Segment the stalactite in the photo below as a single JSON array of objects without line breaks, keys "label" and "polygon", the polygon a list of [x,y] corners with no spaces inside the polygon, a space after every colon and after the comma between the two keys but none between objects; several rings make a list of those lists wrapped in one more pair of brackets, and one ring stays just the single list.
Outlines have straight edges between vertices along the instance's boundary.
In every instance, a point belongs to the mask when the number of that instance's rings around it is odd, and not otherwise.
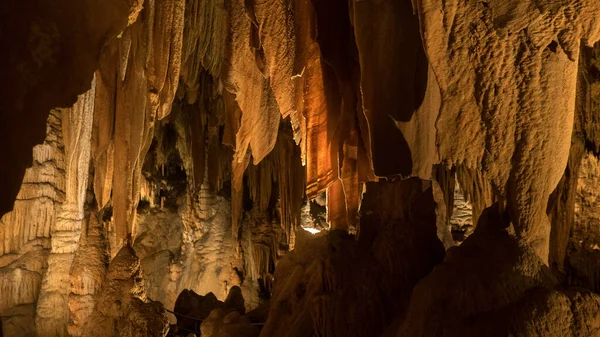
[{"label": "stalactite", "polygon": [[[303,150],[306,158],[307,184],[307,195],[312,198],[326,189],[338,176],[338,166],[337,145],[332,141],[339,117],[339,107],[328,105],[340,100],[328,99],[328,95],[336,95],[323,83],[328,76],[333,76],[327,65],[323,63],[317,50],[307,61],[302,78],[304,91],[304,115],[306,119],[306,136]],[[311,48],[318,48],[316,45]]]},{"label": "stalactite", "polygon": [[[575,185],[573,193],[568,200],[573,207],[571,212],[567,213],[565,217],[570,215],[569,222],[557,222],[557,227],[556,240],[559,245],[557,252],[563,254],[558,256],[557,262],[563,262],[563,265],[558,265],[564,274],[564,281],[566,285],[586,288],[596,292],[600,291],[600,265],[598,257],[600,256],[600,231],[598,225],[598,194],[597,185],[600,174],[600,160],[592,153],[578,153],[581,156],[573,176],[565,174],[565,178],[569,178],[570,185]],[[569,231],[565,236],[563,228],[570,224]],[[575,150],[572,146],[572,153],[576,156]]]},{"label": "stalactite", "polygon": [[349,225],[347,217],[346,198],[342,181],[338,179],[333,182],[327,189],[327,222],[330,223],[332,230],[341,230],[348,231]]},{"label": "stalactite", "polygon": [[243,185],[243,180],[244,174],[249,164],[250,160],[249,153],[246,157],[242,162],[236,162],[235,159],[232,165],[232,170],[231,181],[232,187],[231,191],[232,195],[232,231],[234,239],[238,240],[239,236],[239,229],[243,208],[243,192],[244,194]]},{"label": "stalactite", "polygon": [[[221,41],[226,34],[227,28],[227,16],[224,1],[212,1],[214,2],[200,1],[200,15],[203,26],[199,31],[206,35],[200,37],[199,48],[202,64],[204,68],[208,70],[211,75],[216,76],[220,73],[226,44]],[[213,19],[209,21],[207,18]]]},{"label": "stalactite", "polygon": [[[228,170],[231,161],[227,154],[227,150],[220,136],[220,130],[226,123],[226,110],[223,96],[221,95],[220,88],[213,77],[203,70],[198,77],[199,84],[202,89],[196,98],[195,102],[191,104],[176,100],[174,104],[177,114],[182,116],[175,118],[175,124],[180,134],[179,140],[177,145],[181,153],[184,153],[186,170],[193,179],[190,185],[197,190],[207,179],[211,189],[215,192],[220,190],[224,175]],[[224,166],[223,162],[230,162]]]},{"label": "stalactite", "polygon": [[574,219],[575,205],[581,162],[584,155],[584,147],[581,141],[578,137],[573,137],[568,163],[565,172],[565,173],[549,199],[548,206],[548,215],[552,224],[550,258],[550,264],[556,271],[565,274],[565,261],[569,240],[572,230]]},{"label": "stalactite", "polygon": [[253,202],[253,206],[260,214],[267,212],[270,205],[273,181],[274,177],[274,170],[275,170],[271,156],[269,156],[258,165],[249,165],[246,174],[249,197]]},{"label": "stalactite", "polygon": [[467,199],[472,205],[472,210],[473,224],[478,224],[478,219],[483,210],[489,207],[493,204],[497,197],[494,193],[490,184],[482,174],[470,169],[463,165],[459,165],[455,168],[456,172],[456,180],[459,184],[463,193]]},{"label": "stalactite", "polygon": [[295,8],[295,20],[296,43],[300,47],[296,48],[295,69],[300,70],[300,74],[297,78],[297,92],[300,98],[304,121],[300,128],[304,132],[301,142],[302,157],[306,167],[306,184],[307,194],[311,199],[325,190],[338,176],[338,169],[337,144],[332,144],[332,140],[340,118],[339,93],[333,88],[327,85],[334,76],[329,66],[323,62],[316,38],[316,16],[311,1],[297,1]]},{"label": "stalactite", "polygon": [[449,221],[453,214],[454,204],[454,197],[456,185],[456,172],[452,169],[448,169],[442,165],[436,165],[433,169],[433,177],[435,181],[437,181],[442,191],[446,205],[447,212],[446,213],[447,217],[447,221]]},{"label": "stalactite", "polygon": [[300,223],[300,216],[305,194],[305,168],[302,166],[299,147],[294,144],[292,130],[283,126],[279,132],[279,136],[277,145],[273,155],[274,166],[277,183],[278,188],[281,224],[286,235],[287,244],[293,247],[294,243],[294,239],[293,235],[298,228]]},{"label": "stalactite", "polygon": [[117,78],[117,72],[113,70],[116,68],[117,47],[117,43],[112,43],[105,48],[100,64],[100,68],[96,72],[96,90],[93,131],[92,138],[92,155],[94,163],[94,188],[96,199],[100,208],[105,207],[110,199],[111,195],[114,165],[114,118]]},{"label": "stalactite", "polygon": [[296,69],[294,63],[297,47],[294,23],[295,15],[293,2],[285,0],[276,0],[267,2],[257,1],[247,1],[251,4],[257,27],[253,28],[258,30],[256,34],[260,43],[257,52],[262,54],[259,58],[264,58],[264,68],[263,73],[272,89],[281,114],[282,118],[289,118],[292,127],[295,132],[295,141],[300,142],[299,130],[302,117],[296,106],[294,82],[294,76],[300,75],[301,69]]},{"label": "stalactite", "polygon": [[96,169],[95,193],[101,207],[106,205],[111,188],[115,215],[115,228],[119,239],[124,240],[133,227],[135,219],[135,208],[139,199],[141,184],[141,168],[145,154],[151,143],[155,121],[169,114],[177,89],[181,65],[185,4],[183,0],[156,0],[147,2],[141,11],[138,18],[122,33],[122,37],[107,47],[107,51],[100,67],[101,85],[96,97],[96,103],[99,110],[95,125],[94,138],[94,154]]},{"label": "stalactite", "polygon": [[[181,63],[184,25],[185,0],[154,0],[155,9],[150,6],[154,12],[154,17],[151,25],[147,25],[149,29],[153,29],[152,38],[149,42],[149,63],[150,65],[148,79],[150,110],[153,111],[158,108],[157,119],[162,119],[168,115],[178,87]],[[155,101],[153,94],[158,94],[158,101]]]},{"label": "stalactite", "polygon": [[[252,24],[247,16],[243,0],[228,1],[230,35],[231,39],[226,55],[229,62],[223,71],[222,78],[225,89],[234,94],[237,102],[242,112],[240,127],[236,135],[236,151],[234,159],[238,164],[244,161],[247,151],[251,149],[254,163],[258,163],[272,150],[275,145],[280,117],[279,108],[268,82],[258,68],[254,60],[254,51],[250,41]],[[253,137],[258,134],[262,135],[259,137]]]},{"label": "stalactite", "polygon": [[600,81],[598,70],[600,66],[600,43],[596,43],[593,48],[582,46],[578,72],[578,97],[574,131],[567,169],[555,193],[556,197],[554,206],[549,203],[549,209],[552,213],[554,255],[557,268],[567,285],[583,287],[598,292],[600,288],[600,266],[597,262],[600,232],[595,224],[596,214],[596,198],[595,194],[597,179],[599,174],[597,157],[600,143],[597,122],[600,115],[600,96],[597,88]]},{"label": "stalactite", "polygon": [[[550,226],[546,213],[548,197],[557,185],[567,163],[573,122],[576,92],[576,71],[580,42],[593,43],[600,38],[598,22],[593,19],[600,9],[593,2],[581,0],[567,2],[560,10],[551,3],[536,3],[539,8],[531,17],[515,13],[526,13],[525,3],[516,9],[495,3],[473,3],[459,0],[444,4],[438,0],[421,0],[416,3],[424,44],[425,51],[439,85],[443,103],[436,123],[438,148],[441,159],[449,164],[460,164],[484,174],[496,192],[507,200],[507,209],[519,235],[536,247],[540,257],[547,261],[549,254]],[[573,16],[575,12],[586,15]],[[467,33],[474,38],[466,39]]]},{"label": "stalactite", "polygon": [[[565,260],[572,235],[575,218],[577,195],[581,182],[581,175],[586,173],[581,172],[581,162],[587,155],[586,150],[597,154],[600,141],[596,124],[599,117],[600,105],[600,99],[594,89],[600,79],[597,74],[600,58],[600,43],[593,48],[582,46],[578,65],[577,88],[577,98],[573,132],[567,166],[561,180],[549,199],[547,210],[552,226],[551,239],[550,262],[558,276],[564,276],[566,272]],[[586,208],[577,210],[581,212],[587,212]]]},{"label": "stalactite", "polygon": [[[113,183],[113,206],[116,235],[120,240],[124,240],[131,232],[135,218],[135,210],[139,192],[136,188],[140,177],[142,160],[145,154],[144,149],[151,140],[151,133],[156,117],[156,111],[152,111],[149,102],[148,76],[144,71],[149,46],[147,42],[144,30],[145,26],[143,20],[138,20],[124,32],[123,41],[131,40],[131,46],[124,52],[123,47],[123,42],[119,51],[121,56],[127,59],[127,71],[124,78],[117,82],[115,112],[115,151]],[[141,19],[151,14],[151,10],[142,10]]]},{"label": "stalactite", "polygon": [[600,153],[600,90],[597,89],[600,84],[600,41],[592,47],[584,46],[581,47],[581,52],[578,75],[578,97],[577,114],[575,122],[577,127],[579,125],[581,129],[580,133],[585,136],[587,150],[597,154]]}]

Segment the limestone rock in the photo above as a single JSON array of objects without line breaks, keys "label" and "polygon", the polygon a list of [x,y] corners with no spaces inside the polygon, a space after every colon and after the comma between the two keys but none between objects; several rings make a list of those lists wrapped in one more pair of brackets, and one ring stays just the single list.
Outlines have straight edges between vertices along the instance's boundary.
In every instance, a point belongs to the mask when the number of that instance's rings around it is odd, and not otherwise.
[{"label": "limestone rock", "polygon": [[164,336],[168,329],[168,322],[163,305],[158,302],[146,301],[145,291],[140,272],[140,262],[132,248],[125,245],[111,262],[105,279],[100,290],[95,297],[96,306],[83,328],[83,336],[151,336]]},{"label": "limestone rock", "polygon": [[62,110],[62,132],[65,155],[65,199],[61,204],[57,213],[55,222],[51,228],[51,250],[48,260],[48,271],[44,276],[37,305],[36,326],[39,336],[64,335],[69,321],[68,295],[70,288],[69,276],[73,259],[79,241],[83,223],[85,219],[84,207],[88,185],[89,169],[91,153],[91,141],[95,91],[95,80],[93,80],[91,89],[84,94],[79,96],[78,100],[72,108]]},{"label": "limestone rock", "polygon": [[506,230],[508,224],[495,206],[484,212],[474,233],[458,247],[449,250],[444,262],[435,268],[433,272],[418,283],[415,287],[404,323],[399,328],[397,336],[503,336],[512,335],[535,336],[584,336],[597,334],[600,330],[598,295],[585,290],[570,289],[565,291],[559,286],[549,269],[530,247],[518,240],[512,229]]},{"label": "limestone rock", "polygon": [[11,144],[0,149],[0,155],[3,159],[3,163],[11,163],[0,167],[1,188],[4,192],[0,196],[0,216],[11,210],[26,168],[32,165],[31,147],[43,143],[49,111],[54,108],[70,106],[77,100],[77,96],[88,90],[102,50],[105,44],[116,37],[127,25],[129,17],[134,17],[136,3],[140,6],[140,1],[136,0],[87,1],[75,3],[63,0],[52,2],[45,2],[35,6],[18,1],[4,1],[0,7],[1,26],[0,43],[11,46],[11,53],[3,53],[0,57],[0,71],[6,84],[5,88],[0,95],[4,104],[0,111],[1,138],[2,144]]},{"label": "limestone rock", "polygon": [[566,258],[566,276],[570,285],[579,286],[592,290],[596,292],[600,291],[600,280],[597,273],[600,269],[599,259],[600,255],[600,230],[597,213],[598,198],[596,189],[598,178],[600,175],[600,166],[597,158],[587,153],[583,158],[577,183],[576,192],[574,203],[574,222],[568,243]]},{"label": "limestone rock", "polygon": [[[502,1],[485,2],[422,0],[415,2],[419,15],[425,51],[440,87],[442,104],[436,124],[438,149],[441,159],[448,163],[462,164],[479,171],[501,197],[506,199],[507,207],[518,234],[533,245],[542,259],[547,261],[549,257],[550,227],[545,211],[549,196],[558,183],[567,163],[576,102],[577,62],[581,39],[593,44],[600,37],[596,17],[600,8],[595,1],[563,1],[552,3],[529,1],[513,9]],[[575,18],[570,15],[575,12],[586,14]]]},{"label": "limestone rock", "polygon": [[181,328],[212,336],[257,335],[257,324],[265,323],[262,336],[413,336],[598,335],[599,244],[596,203],[600,145],[600,42],[600,3],[596,0],[398,0],[358,1],[336,0],[100,0],[28,2],[5,0],[0,3],[0,71],[2,79],[0,121],[0,257],[0,317],[4,336],[163,335],[169,318],[164,309],[179,309],[206,321],[178,319]]},{"label": "limestone rock", "polygon": [[[235,327],[223,328],[226,331],[233,331],[244,330],[243,322],[250,323],[245,317],[243,320],[239,317],[245,313],[244,299],[240,287],[232,287],[225,302],[219,301],[212,292],[205,295],[206,296],[199,295],[192,291],[185,289],[179,295],[175,304],[174,311],[177,318],[177,329],[180,333],[193,332],[201,330],[202,334],[221,336],[218,332],[222,329],[221,325],[226,324],[242,325],[239,329]],[[229,315],[234,312],[238,315]]]},{"label": "limestone rock", "polygon": [[250,337],[259,337],[259,331],[256,326],[252,326],[249,320],[238,312],[234,311],[228,313],[222,309],[216,309],[211,311],[210,315],[202,322],[201,329],[202,336],[211,337],[225,337],[229,336]]},{"label": "limestone rock", "polygon": [[[417,178],[406,181],[369,185],[363,201],[363,214],[358,241],[343,231],[335,231],[313,238],[284,257],[278,264],[275,275],[275,286],[270,304],[269,317],[261,333],[262,336],[311,336],[315,334],[338,336],[368,336],[379,335],[395,316],[403,314],[413,285],[442,259],[444,249],[437,237],[436,217],[431,186]],[[411,237],[404,245],[390,249],[396,241]],[[425,204],[425,200],[430,200],[429,208],[414,207]],[[421,186],[418,190],[409,187]]]},{"label": "limestone rock", "polygon": [[108,268],[108,260],[106,242],[103,232],[102,224],[98,220],[96,215],[92,213],[89,217],[85,231],[80,241],[78,250],[76,251],[70,273],[70,286],[69,303],[70,317],[68,329],[69,336],[79,336],[83,335],[83,327],[95,308],[95,296],[101,288],[103,282]]}]

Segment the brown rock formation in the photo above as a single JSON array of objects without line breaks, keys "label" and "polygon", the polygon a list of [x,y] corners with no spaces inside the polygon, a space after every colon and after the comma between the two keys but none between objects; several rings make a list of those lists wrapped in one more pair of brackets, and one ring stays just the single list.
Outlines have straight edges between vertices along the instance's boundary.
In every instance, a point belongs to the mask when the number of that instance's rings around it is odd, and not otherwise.
[{"label": "brown rock formation", "polygon": [[[555,4],[528,1],[512,9],[501,1],[470,3],[462,1],[444,3],[444,11],[438,10],[442,5],[440,1],[419,1],[419,9],[423,33],[430,37],[424,39],[426,52],[439,82],[443,102],[437,124],[439,149],[441,158],[451,163],[465,163],[468,167],[479,170],[502,198],[506,198],[506,206],[518,234],[533,245],[542,259],[547,260],[549,255],[550,226],[545,213],[548,197],[557,184],[566,165],[575,108],[577,68],[580,40],[594,42],[599,38],[596,23],[593,19],[600,9],[593,1],[567,1]],[[586,13],[576,17],[571,16],[576,12]]]},{"label": "brown rock formation", "polygon": [[102,226],[95,214],[90,214],[80,240],[78,249],[75,254],[70,273],[70,292],[68,300],[69,306],[69,317],[68,334],[71,336],[82,336],[84,332],[83,327],[94,310],[96,301],[95,296],[100,290],[106,274],[108,266],[108,262],[107,249]]},{"label": "brown rock formation", "polygon": [[561,289],[549,269],[530,247],[519,240],[512,228],[505,229],[508,224],[498,212],[497,205],[484,212],[475,231],[461,246],[449,250],[445,260],[434,271],[415,286],[406,318],[396,336],[508,336],[512,335],[535,336],[592,336],[600,333],[600,309],[597,295],[586,290]]},{"label": "brown rock formation", "polygon": [[206,336],[255,335],[268,336],[589,336],[599,335],[600,233],[597,210],[600,89],[600,3],[596,0],[396,0],[366,1],[322,0],[99,0],[22,2],[6,0],[0,5],[0,41],[7,51],[1,55],[0,161],[0,317],[4,336],[164,335],[169,318],[163,309],[183,309],[177,296],[193,293],[207,303],[192,328]]},{"label": "brown rock formation", "polygon": [[[235,286],[231,289],[225,301],[219,301],[211,291],[204,296],[187,289],[183,290],[179,295],[175,303],[174,310],[177,320],[176,330],[177,334],[182,335],[201,331],[205,323],[209,325],[215,325],[209,334],[218,332],[221,324],[236,323],[242,321],[239,316],[245,314],[245,306],[242,291],[239,287]],[[234,319],[227,319],[219,321],[225,316],[232,312],[236,312],[239,315]],[[213,323],[204,322],[208,320],[213,320]],[[247,321],[246,317],[243,321]]]},{"label": "brown rock formation", "polygon": [[145,291],[142,279],[139,260],[131,247],[124,246],[111,262],[101,289],[95,297],[95,307],[83,328],[83,336],[164,336],[169,328],[163,305],[158,302],[147,302]]},{"label": "brown rock formation", "polygon": [[597,211],[598,202],[596,185],[599,174],[600,175],[598,159],[588,153],[582,160],[576,187],[574,215],[574,221],[567,247],[567,251],[565,265],[565,272],[568,284],[586,288],[598,292],[600,289],[600,281],[599,277],[600,265],[600,233],[598,225],[598,220]]},{"label": "brown rock formation", "polygon": [[210,314],[202,323],[201,328],[202,336],[211,337],[225,337],[229,336],[248,337],[259,337],[259,331],[256,326],[252,326],[249,320],[238,312],[234,311],[227,313],[222,309],[215,309]]},{"label": "brown rock formation", "polygon": [[74,255],[77,249],[83,223],[85,219],[84,206],[88,184],[89,167],[91,151],[92,116],[94,109],[95,82],[86,94],[80,96],[73,108],[62,110],[62,132],[65,154],[65,199],[62,203],[56,215],[56,219],[50,231],[51,239],[51,248],[48,260],[48,269],[42,283],[36,311],[36,327],[40,335],[64,335],[69,320],[68,296],[70,288],[69,276]]},{"label": "brown rock formation", "polygon": [[[365,216],[361,217],[361,231],[358,241],[342,231],[334,231],[307,242],[280,261],[275,276],[275,285],[269,318],[260,336],[310,336],[314,335],[333,336],[378,336],[395,317],[403,315],[412,288],[419,279],[431,271],[432,267],[442,259],[443,247],[436,235],[436,218],[431,185],[415,178],[411,180],[385,184],[375,183],[369,185],[362,205]],[[405,245],[390,249],[397,241],[405,241]],[[416,207],[427,204],[431,207]]]},{"label": "brown rock formation", "polygon": [[48,119],[47,136],[46,141],[33,150],[35,165],[27,170],[20,192],[13,211],[4,215],[1,220],[2,256],[0,256],[2,269],[1,313],[6,335],[33,334],[35,330],[35,309],[44,272],[48,267],[48,256],[51,244],[50,235],[60,203],[65,198],[64,151],[60,113],[54,110]]},{"label": "brown rock formation", "polygon": [[7,84],[0,97],[4,103],[0,115],[2,144],[12,144],[2,149],[0,154],[7,165],[1,165],[0,175],[4,192],[0,197],[0,215],[11,210],[26,168],[31,165],[31,147],[44,141],[48,111],[53,108],[70,106],[77,100],[77,96],[90,88],[90,83],[104,45],[111,40],[130,23],[136,20],[142,1],[130,0],[113,0],[109,2],[92,0],[75,3],[67,0],[50,2],[28,3],[12,0],[2,2],[0,13],[2,24],[0,38],[3,45],[10,45],[11,52],[2,53],[0,64],[3,82]]}]

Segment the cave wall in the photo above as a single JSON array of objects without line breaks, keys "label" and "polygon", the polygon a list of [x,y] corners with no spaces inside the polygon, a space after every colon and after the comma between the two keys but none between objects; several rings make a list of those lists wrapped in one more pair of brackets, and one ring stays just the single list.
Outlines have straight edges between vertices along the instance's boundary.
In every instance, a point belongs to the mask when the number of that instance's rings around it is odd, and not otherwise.
[{"label": "cave wall", "polygon": [[92,0],[77,2],[65,0],[51,2],[39,1],[33,3],[11,0],[3,2],[0,8],[1,21],[0,38],[4,45],[10,46],[10,52],[2,53],[1,59],[3,79],[7,85],[2,92],[3,107],[0,114],[2,129],[1,136],[2,142],[11,145],[2,149],[2,157],[8,165],[1,165],[2,188],[5,192],[0,198],[0,213],[4,214],[12,209],[26,169],[32,163],[31,148],[44,142],[48,112],[55,107],[68,107],[76,101],[78,95],[88,90],[104,45],[114,38],[130,23],[136,20],[143,1],[129,0],[100,1]]},{"label": "cave wall", "polygon": [[600,252],[600,248],[598,240],[597,203],[596,190],[595,186],[600,172],[598,169],[598,160],[594,155],[586,154],[583,158],[581,163],[580,172],[577,178],[576,189],[573,227],[571,231],[566,249],[567,251],[564,272],[569,283],[575,285],[583,287],[598,292],[600,285],[598,278],[599,273],[598,256]]},{"label": "cave wall", "polygon": [[[2,64],[8,103],[1,110],[4,142],[0,175],[6,185],[0,203],[3,216],[0,222],[0,315],[4,332],[38,335],[86,335],[88,328],[112,321],[129,333],[146,318],[164,315],[161,304],[172,309],[178,294],[186,288],[224,300],[232,286],[241,286],[248,310],[257,307],[272,293],[271,317],[262,334],[275,336],[291,326],[298,337],[315,333],[326,336],[382,334],[414,336],[450,333],[478,334],[509,321],[505,333],[554,334],[577,325],[543,327],[551,315],[570,315],[572,322],[589,321],[574,334],[595,333],[597,317],[570,310],[565,303],[578,300],[585,312],[593,312],[596,294],[565,288],[576,285],[598,292],[595,207],[598,53],[600,5],[593,0],[529,1],[404,0],[400,1],[324,1],[160,0],[69,3],[65,0],[37,7],[7,0],[0,8],[4,18],[14,11],[31,20],[6,19],[0,28],[0,38],[18,40]],[[323,194],[328,232],[312,240],[301,229],[314,204]],[[364,313],[370,323],[360,328],[342,324],[336,316],[353,320],[357,312],[331,304],[332,299],[374,299]],[[467,299],[446,299],[443,278],[478,289]],[[476,230],[458,248],[448,232],[454,223],[467,227],[469,216]],[[440,303],[477,318],[468,323],[458,314],[453,322],[436,309]],[[115,298],[131,291],[126,282],[135,279],[134,294],[115,308]],[[501,278],[486,274],[487,265],[501,266]],[[413,246],[416,240],[427,240],[428,255]],[[348,291],[361,280],[367,285],[364,293]],[[548,303],[546,317],[535,314],[540,303]],[[525,303],[528,309],[506,315],[517,303]],[[422,265],[414,266],[401,259],[412,254]],[[489,289],[478,286],[476,277],[489,278]],[[302,254],[311,247],[320,252],[311,260]],[[44,142],[33,149],[33,167],[26,170],[32,145]],[[492,310],[502,312],[496,320],[480,313]],[[426,327],[428,315],[443,318]],[[494,294],[489,303],[481,299],[487,290]],[[454,193],[464,192],[469,208]],[[138,322],[121,309],[140,314]],[[515,289],[499,289],[503,279]],[[120,271],[122,261],[137,265]],[[319,305],[309,308],[308,302],[317,297]]]},{"label": "cave wall", "polygon": [[65,199],[64,148],[62,137],[61,113],[55,109],[48,117],[47,136],[45,143],[36,146],[33,151],[35,165],[27,170],[23,182],[19,195],[15,203],[13,211],[6,214],[1,218],[2,228],[2,318],[5,335],[27,335],[35,331],[35,309],[44,272],[48,267],[48,257],[51,245],[50,232],[54,224],[61,202]]}]

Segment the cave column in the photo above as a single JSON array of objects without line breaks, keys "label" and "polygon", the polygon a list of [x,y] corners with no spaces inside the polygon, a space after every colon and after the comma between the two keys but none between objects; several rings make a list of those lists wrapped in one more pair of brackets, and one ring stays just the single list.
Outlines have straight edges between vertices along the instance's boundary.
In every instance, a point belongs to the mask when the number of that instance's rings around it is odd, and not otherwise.
[{"label": "cave column", "polygon": [[91,140],[95,90],[95,80],[92,80],[92,89],[79,97],[77,103],[71,108],[62,110],[63,142],[65,147],[66,175],[65,183],[66,187],[65,191],[66,197],[64,202],[59,208],[54,226],[51,230],[51,252],[48,259],[48,270],[43,279],[37,306],[36,326],[39,336],[66,336],[69,319],[68,297],[70,290],[70,271],[74,256],[77,249],[84,217],[84,206],[88,181],[91,146]]}]

